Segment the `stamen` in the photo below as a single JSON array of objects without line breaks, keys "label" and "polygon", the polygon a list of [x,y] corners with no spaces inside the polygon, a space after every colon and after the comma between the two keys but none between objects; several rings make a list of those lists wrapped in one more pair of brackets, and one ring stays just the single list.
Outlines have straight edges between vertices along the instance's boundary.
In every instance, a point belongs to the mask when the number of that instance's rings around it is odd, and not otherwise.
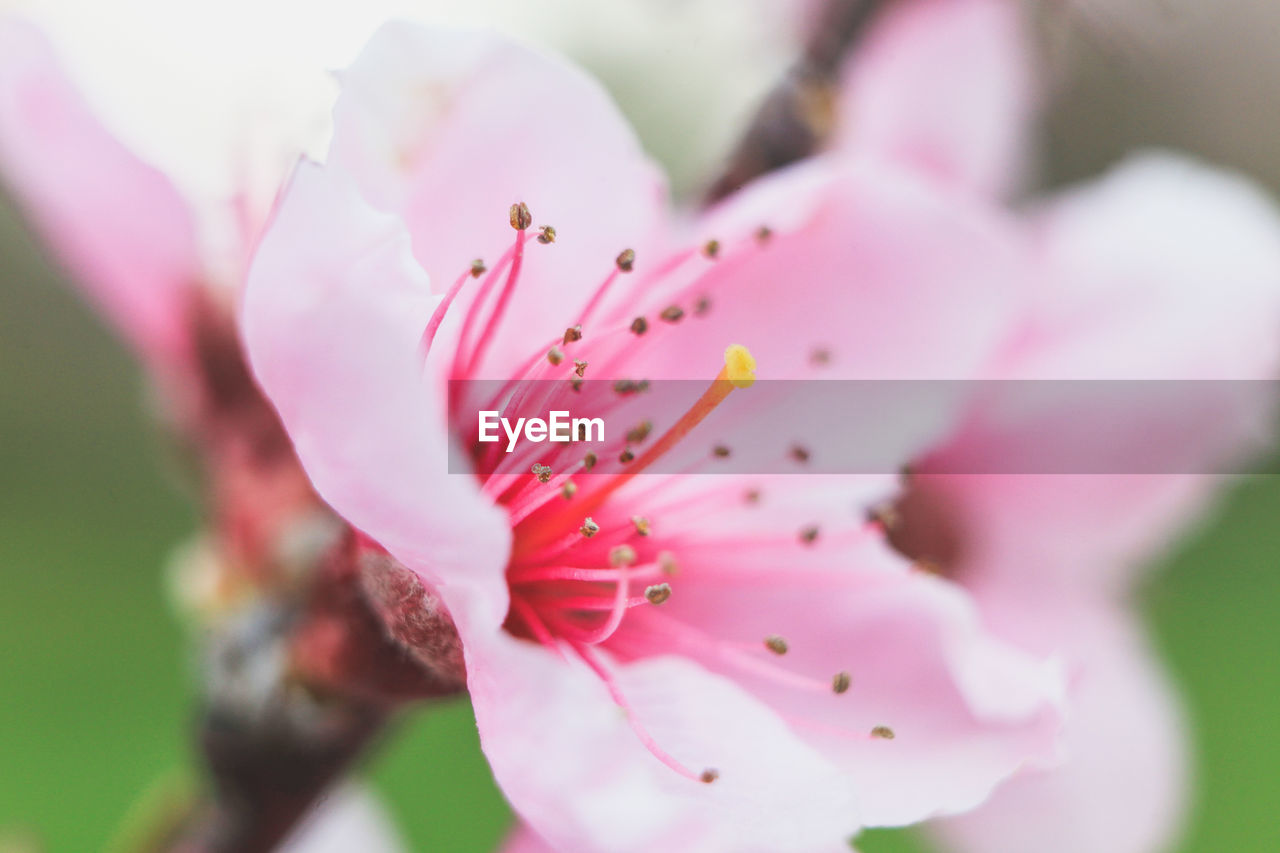
[{"label": "stamen", "polygon": [[802,529],[799,534],[799,538],[802,544],[811,545],[818,539],[820,532],[820,528],[815,525],[810,525]]},{"label": "stamen", "polygon": [[843,694],[848,691],[851,685],[851,674],[845,671],[841,671],[834,676],[832,680],[832,689],[835,694]]},{"label": "stamen", "polygon": [[634,444],[642,443],[651,433],[653,426],[652,421],[646,420],[631,429],[626,434],[626,438],[627,442]]},{"label": "stamen", "polygon": [[760,503],[762,495],[760,490],[756,489],[749,489],[744,495],[744,499],[747,504],[755,505]]},{"label": "stamen", "polygon": [[537,237],[538,241],[543,244],[547,244],[554,243],[556,238],[556,230],[553,226],[547,225],[541,227],[539,235]]},{"label": "stamen", "polygon": [[671,597],[672,591],[671,586],[667,583],[662,583],[647,587],[644,594],[647,601],[654,605],[659,605],[665,602]]},{"label": "stamen", "polygon": [[484,259],[476,258],[471,262],[470,273],[473,278],[478,278],[486,272],[487,268],[483,260]]},{"label": "stamen", "polygon": [[772,229],[767,226],[762,225],[756,231],[755,235],[757,242],[762,245],[768,243],[771,239],[773,235]]},{"label": "stamen", "polygon": [[571,498],[577,493],[577,485],[571,481],[566,481],[562,487],[561,492],[562,495],[566,500]]},{"label": "stamen", "polygon": [[637,316],[632,322],[629,328],[632,332],[638,336],[645,334],[648,328],[648,322],[644,316]]},{"label": "stamen", "polygon": [[619,461],[623,464],[629,464],[635,460],[635,453],[628,447],[623,450],[619,456]]},{"label": "stamen", "polygon": [[710,782],[719,776],[715,770],[706,770],[699,774],[693,773],[660,748],[643,727],[612,675],[605,668],[589,647],[574,645],[577,652],[592,670],[601,678],[614,701],[623,711],[634,732],[648,751],[664,764],[681,775],[692,780]]},{"label": "stamen", "polygon": [[713,768],[708,768],[701,773],[699,777],[700,781],[706,784],[710,784],[716,781],[719,777],[719,772]]},{"label": "stamen", "polygon": [[624,396],[643,392],[649,389],[649,380],[633,380],[625,379],[616,381],[613,386],[613,390],[617,393]]},{"label": "stamen", "polygon": [[552,346],[547,353],[547,360],[554,366],[560,365],[564,359],[564,353],[557,347]]},{"label": "stamen", "polygon": [[651,528],[650,521],[646,518],[639,516],[633,516],[631,520],[635,528],[638,535],[648,537],[651,533]]},{"label": "stamen", "polygon": [[625,273],[629,273],[633,271],[636,254],[633,249],[628,248],[623,250],[616,258],[616,266],[619,271]]},{"label": "stamen", "polygon": [[810,353],[810,363],[816,367],[828,365],[831,360],[831,351],[824,347],[817,347]]},{"label": "stamen", "polygon": [[539,482],[544,484],[550,481],[552,474],[552,469],[550,466],[534,463],[531,470]]},{"label": "stamen", "polygon": [[579,378],[583,378],[585,374],[585,371],[588,366],[588,362],[577,358],[574,362],[574,373]]},{"label": "stamen", "polygon": [[790,450],[790,455],[793,460],[802,464],[809,462],[811,455],[808,449],[801,445],[795,443]]},{"label": "stamen", "polygon": [[[598,489],[585,497],[581,511],[589,511],[603,504],[609,496],[651,465],[674,447],[692,430],[696,427],[737,388],[749,387],[754,381],[755,360],[746,348],[739,345],[730,345],[725,352],[725,365],[706,391],[681,418],[653,444],[625,471],[610,478]],[[539,536],[521,537],[513,556],[522,556],[539,549],[556,534],[552,532],[551,537]],[[556,529],[555,519],[551,517],[541,529],[551,531]]]},{"label": "stamen", "polygon": [[583,459],[583,466],[585,471],[589,472],[594,468],[598,461],[596,454],[592,452],[588,452]]},{"label": "stamen", "polygon": [[703,316],[709,311],[711,304],[709,297],[703,296],[697,299],[694,308],[694,316]]},{"label": "stamen", "polygon": [[509,220],[512,227],[517,230],[523,231],[528,229],[532,223],[532,218],[530,210],[524,202],[519,202],[510,206]]},{"label": "stamen", "polygon": [[669,323],[678,323],[684,316],[684,310],[678,305],[673,304],[662,310],[659,315],[660,319]]},{"label": "stamen", "polygon": [[[485,271],[483,262],[478,259],[473,261],[471,267],[457,278],[433,312],[425,328],[420,341],[420,352],[425,360],[439,328],[451,305],[469,277],[476,278]],[[477,264],[481,272],[476,273]]]},{"label": "stamen", "polygon": [[658,563],[662,572],[666,575],[674,577],[679,574],[679,567],[673,554],[668,551],[659,552],[658,559]]},{"label": "stamen", "polygon": [[731,454],[731,450],[727,445],[721,444],[716,444],[713,448],[712,452],[714,457],[719,458],[728,458]]},{"label": "stamen", "polygon": [[706,257],[710,259],[715,259],[719,254],[721,247],[720,241],[716,239],[710,239],[703,247],[703,252]]},{"label": "stamen", "polygon": [[562,344],[566,345],[578,341],[582,339],[582,326],[579,324],[568,328],[564,332]]},{"label": "stamen", "polygon": [[587,516],[578,531],[585,537],[589,538],[593,537],[600,531],[600,527],[592,518]]},{"label": "stamen", "polygon": [[764,640],[764,646],[770,651],[778,655],[785,655],[789,648],[787,641],[782,637],[778,635],[769,635]]},{"label": "stamen", "polygon": [[633,566],[637,559],[637,555],[635,551],[631,546],[623,544],[616,546],[609,551],[609,561],[611,566],[616,567]]},{"label": "stamen", "polygon": [[896,735],[892,728],[883,725],[874,727],[871,731],[871,736],[875,738],[890,740],[894,739]]}]

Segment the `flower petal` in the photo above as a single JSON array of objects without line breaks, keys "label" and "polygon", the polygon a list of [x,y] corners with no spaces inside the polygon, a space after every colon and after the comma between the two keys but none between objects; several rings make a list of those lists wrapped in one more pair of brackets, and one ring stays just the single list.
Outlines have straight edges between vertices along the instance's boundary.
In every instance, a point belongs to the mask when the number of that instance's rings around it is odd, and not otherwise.
[{"label": "flower petal", "polygon": [[731,682],[678,657],[659,657],[632,664],[610,666],[634,713],[661,748],[696,772],[714,767],[720,777],[710,785],[681,776],[647,751],[598,676],[577,660],[566,660],[533,643],[513,638],[473,605],[473,591],[445,585],[441,590],[463,636],[469,687],[484,748],[498,782],[517,811],[553,848],[578,851],[676,850],[771,851],[834,849],[859,828],[859,814],[849,786],[835,768],[791,732],[775,715]]},{"label": "flower petal", "polygon": [[[1062,686],[1056,664],[1037,660],[987,634],[964,590],[946,581],[911,569],[861,522],[816,524],[817,536],[803,545],[790,513],[795,503],[835,504],[853,515],[827,484],[836,479],[791,477],[776,477],[762,487],[760,503],[745,512],[754,526],[753,534],[735,531],[718,537],[714,521],[699,519],[700,540],[676,551],[680,574],[672,579],[673,596],[659,608],[634,610],[610,646],[685,656],[733,679],[786,719],[793,730],[842,771],[857,790],[860,812],[866,825],[899,825],[975,807],[1000,782],[1027,764],[1055,760]],[[851,675],[848,693],[834,696],[831,679],[841,671]],[[788,645],[784,655],[770,654],[763,641],[776,634]],[[884,724],[897,734],[892,741],[872,738],[872,730]],[[653,511],[655,529],[671,534],[660,510]]]},{"label": "flower petal", "polygon": [[[1067,732],[1067,761],[1050,771],[1027,773],[1001,786],[991,801],[972,813],[942,822],[936,828],[950,849],[966,853],[1018,853],[1032,849],[1046,853],[1075,853],[1083,850],[1140,853],[1167,849],[1182,825],[1187,796],[1185,732],[1177,700],[1154,655],[1128,616],[1104,608],[1083,606],[1070,614],[1042,614],[1044,596],[1035,601],[1018,600],[1020,632],[1035,634],[1035,646],[1059,646],[1069,655],[1076,674],[1072,688],[1072,712]],[[1062,636],[1046,636],[1045,625],[1063,628]]]},{"label": "flower petal", "polygon": [[0,21],[0,173],[32,219],[40,236],[76,281],[138,351],[158,368],[187,355],[186,321],[192,289],[202,277],[193,220],[185,202],[162,174],[139,160],[101,125],[59,66],[45,37],[34,27],[13,19]]},{"label": "flower petal", "polygon": [[243,309],[244,330],[253,370],[281,417],[316,491],[339,513],[432,583],[452,574],[484,588],[499,619],[508,606],[503,575],[510,535],[504,514],[482,498],[470,473],[448,474],[449,443],[442,391],[422,362],[417,343],[438,300],[411,254],[407,235],[397,218],[371,209],[342,172],[305,163],[299,167],[260,246],[249,273]]},{"label": "flower petal", "polygon": [[353,172],[362,191],[378,208],[399,212],[408,224],[415,254],[441,291],[478,256],[491,263],[514,241],[507,208],[523,200],[531,210],[536,224],[556,227],[556,244],[531,252],[506,316],[520,319],[518,328],[506,326],[491,344],[484,374],[498,378],[569,325],[596,287],[614,270],[616,256],[627,247],[638,251],[640,267],[656,259],[651,249],[666,199],[662,180],[610,98],[594,80],[567,64],[484,31],[426,29],[394,22],[381,28],[353,66],[342,74],[343,90],[335,108],[335,133],[329,161]]},{"label": "flower petal", "polygon": [[911,0],[890,7],[848,64],[841,97],[840,147],[907,163],[936,178],[989,196],[1011,190],[1025,168],[1031,119],[1036,99],[1029,50],[1029,34],[1024,31],[1018,4],[1002,0]]},{"label": "flower petal", "polygon": [[[1223,473],[1264,442],[1274,399],[1271,379],[1280,360],[1280,221],[1270,203],[1245,182],[1168,156],[1135,161],[1095,185],[1072,192],[1048,207],[1037,221],[1038,276],[1032,312],[995,367],[995,377],[1025,380],[1156,380],[1122,385],[1120,397],[1107,392],[1108,382],[1011,383],[974,404],[971,419],[947,445],[920,465],[916,488],[953,513],[962,537],[960,574],[1004,577],[1011,583],[1092,589],[1125,584],[1133,568],[1210,498]],[[928,472],[1043,471],[1046,461],[1070,465],[1075,458],[1093,466],[1078,473],[931,477]],[[1214,380],[1162,384],[1157,380]]]},{"label": "flower petal", "polygon": [[[698,229],[722,244],[715,260],[702,260],[695,276],[673,277],[680,290],[660,289],[631,308],[658,312],[672,299],[683,298],[688,312],[703,295],[710,301],[705,316],[689,318],[659,346],[636,347],[636,368],[655,378],[705,376],[708,364],[718,369],[727,343],[745,344],[757,358],[759,379],[870,379],[969,378],[992,354],[993,346],[1018,308],[1021,257],[1015,230],[997,212],[904,171],[867,160],[822,159],[769,176],[722,204]],[[812,358],[816,348],[830,350],[818,370]],[[764,241],[754,234],[761,225],[772,229]]]}]

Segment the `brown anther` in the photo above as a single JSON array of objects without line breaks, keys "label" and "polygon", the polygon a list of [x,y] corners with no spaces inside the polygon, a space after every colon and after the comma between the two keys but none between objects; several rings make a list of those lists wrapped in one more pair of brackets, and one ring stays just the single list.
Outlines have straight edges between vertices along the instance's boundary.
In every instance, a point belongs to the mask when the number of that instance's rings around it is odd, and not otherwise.
[{"label": "brown anther", "polygon": [[820,528],[815,525],[804,527],[800,532],[799,537],[801,542],[806,545],[811,545],[818,539],[820,532]]},{"label": "brown anther", "polygon": [[649,380],[642,380],[638,381],[634,380],[625,379],[616,381],[613,386],[613,390],[620,395],[628,395],[642,392],[649,389]]},{"label": "brown anther", "polygon": [[575,392],[581,392],[584,382],[584,380],[580,378],[574,378],[570,380],[571,389]]},{"label": "brown anther", "polygon": [[901,520],[900,514],[892,502],[886,502],[867,509],[866,519],[870,523],[878,524],[886,530],[891,530],[898,526]]},{"label": "brown anther", "polygon": [[700,781],[706,784],[710,784],[716,781],[719,777],[718,771],[714,769],[705,769],[700,775]]},{"label": "brown anther", "polygon": [[807,463],[811,457],[810,451],[802,445],[796,444],[790,448],[789,454],[794,461],[801,463]]},{"label": "brown anther", "polygon": [[843,694],[849,690],[852,682],[851,675],[846,671],[840,671],[832,678],[832,689],[835,694]]},{"label": "brown anther", "polygon": [[562,498],[571,499],[577,493],[577,485],[571,481],[566,481],[563,485],[561,491]]},{"label": "brown anther", "polygon": [[590,517],[586,517],[580,529],[580,533],[585,537],[590,538],[597,534],[600,529],[599,525]]},{"label": "brown anther", "polygon": [[669,323],[675,323],[680,321],[684,316],[684,310],[679,306],[673,304],[662,310],[659,315],[660,319]]},{"label": "brown anther", "polygon": [[588,439],[589,429],[586,423],[579,422],[576,426],[576,430],[573,439],[576,441],[587,441]]},{"label": "brown anther", "polygon": [[767,226],[762,225],[757,230],[755,234],[756,239],[761,245],[769,242],[773,235],[772,229]]},{"label": "brown anther", "polygon": [[628,273],[633,271],[636,254],[633,249],[628,248],[624,250],[617,256],[616,261],[617,268],[624,273]]},{"label": "brown anther", "polygon": [[679,574],[679,567],[673,554],[667,551],[663,551],[658,554],[658,563],[661,571],[668,576],[674,576]]},{"label": "brown anther", "polygon": [[651,533],[651,525],[649,520],[641,516],[633,516],[631,520],[635,528],[638,535],[648,537]]},{"label": "brown anther", "polygon": [[717,458],[726,458],[731,455],[731,451],[729,447],[723,444],[717,444],[713,447],[712,454]]},{"label": "brown anther", "polygon": [[764,638],[764,646],[770,651],[778,655],[783,655],[787,653],[789,647],[785,639],[778,635],[770,635]]},{"label": "brown anther", "polygon": [[557,366],[563,362],[564,358],[563,352],[557,347],[552,346],[547,353],[547,359],[553,366]]},{"label": "brown anther", "polygon": [[597,463],[598,459],[595,453],[588,452],[583,459],[583,466],[585,471],[591,471]]},{"label": "brown anther", "polygon": [[632,322],[630,326],[630,331],[639,336],[644,334],[648,329],[648,322],[644,316],[637,316]]},{"label": "brown anther", "polygon": [[703,316],[708,312],[711,306],[711,300],[705,296],[697,298],[693,311],[695,316]]},{"label": "brown anther", "polygon": [[705,243],[702,250],[705,256],[710,259],[714,259],[719,255],[721,244],[719,240],[715,239],[711,239]]},{"label": "brown anther", "polygon": [[895,738],[895,734],[892,728],[885,726],[877,726],[872,729],[870,733],[873,738],[891,740]]},{"label": "brown anther", "polygon": [[532,223],[532,216],[530,210],[524,202],[519,202],[510,206],[509,215],[509,222],[514,229],[522,231],[528,229]]},{"label": "brown anther", "polygon": [[812,366],[824,366],[830,363],[831,359],[831,352],[828,348],[822,347],[816,347],[811,351],[809,360]]},{"label": "brown anther", "polygon": [[478,258],[471,261],[470,273],[473,278],[479,278],[488,270],[483,260]]},{"label": "brown anther", "polygon": [[552,226],[548,225],[541,227],[540,232],[537,237],[538,242],[545,244],[554,243],[556,238],[556,229]]},{"label": "brown anther", "polygon": [[635,453],[628,447],[623,450],[619,456],[619,461],[623,464],[628,464],[635,460]]},{"label": "brown anther", "polygon": [[564,333],[562,343],[565,345],[581,340],[583,338],[581,325],[576,325],[566,329]]},{"label": "brown anther", "polygon": [[552,467],[536,463],[534,463],[531,470],[539,482],[546,483],[551,479],[552,473]]},{"label": "brown anther", "polygon": [[644,441],[651,433],[653,426],[652,421],[645,420],[629,430],[626,434],[626,441],[633,444],[638,444]]},{"label": "brown anther", "polygon": [[759,489],[750,489],[745,493],[744,498],[746,503],[754,505],[759,503],[762,495]]},{"label": "brown anther", "polygon": [[577,358],[574,362],[574,373],[579,378],[583,378],[585,374],[585,371],[588,366],[588,362]]},{"label": "brown anther", "polygon": [[629,545],[624,544],[616,546],[609,551],[609,561],[612,567],[621,567],[634,565],[637,559],[637,555],[634,549]]},{"label": "brown anther", "polygon": [[644,594],[647,601],[652,604],[657,605],[662,604],[670,598],[672,593],[671,586],[666,583],[662,583],[649,586],[645,590]]}]

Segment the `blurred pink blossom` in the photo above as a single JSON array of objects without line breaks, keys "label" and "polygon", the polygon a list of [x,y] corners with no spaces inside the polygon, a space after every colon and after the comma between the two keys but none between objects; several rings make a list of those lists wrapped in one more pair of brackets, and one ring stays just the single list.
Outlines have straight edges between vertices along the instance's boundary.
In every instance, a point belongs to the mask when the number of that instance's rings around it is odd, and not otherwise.
[{"label": "blurred pink blossom", "polygon": [[[301,164],[253,261],[245,296],[244,327],[252,363],[319,494],[371,540],[408,567],[447,607],[463,643],[467,679],[484,749],[511,804],[544,837],[563,849],[834,849],[864,824],[902,824],[974,807],[1015,770],[1056,756],[1058,667],[990,639],[960,586],[914,568],[892,552],[865,510],[892,493],[895,477],[635,475],[691,436],[732,443],[734,424],[716,420],[716,407],[735,377],[745,385],[750,348],[760,378],[967,377],[990,358],[1010,317],[1019,256],[1007,222],[902,170],[819,159],[759,182],[680,233],[667,225],[663,184],[602,89],[571,66],[486,34],[387,25],[344,75],[328,165]],[[475,426],[449,398],[484,386],[446,386],[444,379],[560,379],[546,408],[572,403],[575,360],[596,380],[702,379],[708,394],[685,415],[639,441],[623,474],[589,474],[581,449],[512,456],[487,477],[447,473],[450,451],[468,453]],[[904,461],[937,439],[940,424],[920,424],[904,441]]]},{"label": "blurred pink blossom", "polygon": [[[978,853],[1085,850],[1136,853],[1165,849],[1176,837],[1186,806],[1186,738],[1179,705],[1128,601],[1137,570],[1170,543],[1221,486],[1223,478],[1189,473],[1152,475],[959,475],[946,473],[1070,454],[1078,439],[1069,398],[1029,410],[999,392],[974,400],[958,431],[915,464],[892,538],[905,554],[927,561],[971,591],[992,630],[1033,654],[1061,654],[1072,673],[1066,761],[1057,769],[1027,773],[1003,786],[987,806],[937,827],[949,846]],[[995,379],[1253,380],[1275,377],[1280,334],[1280,222],[1270,201],[1244,180],[1165,153],[1135,157],[1095,183],[1024,207],[1021,228],[1028,251],[1024,306],[983,375]],[[880,157],[916,168],[945,188],[995,199],[1019,187],[1037,101],[1030,46],[1017,5],[999,0],[911,0],[889,10],[848,66],[841,102],[840,150],[849,158]],[[1241,393],[1236,385],[1202,412],[1181,404],[1174,412],[1141,400],[1114,415],[1109,433],[1092,437],[1116,458],[1164,458],[1171,471],[1221,471],[1265,445],[1272,400],[1262,384]]]}]

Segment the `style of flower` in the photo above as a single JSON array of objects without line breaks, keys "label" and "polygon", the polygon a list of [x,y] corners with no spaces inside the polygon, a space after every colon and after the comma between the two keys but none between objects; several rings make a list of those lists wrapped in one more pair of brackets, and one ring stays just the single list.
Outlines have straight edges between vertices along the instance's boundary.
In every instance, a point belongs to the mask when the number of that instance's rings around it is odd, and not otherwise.
[{"label": "style of flower", "polygon": [[[858,438],[866,423],[777,448],[796,473],[767,476],[712,474],[746,425],[731,404],[755,392],[754,378],[966,378],[989,360],[1014,309],[1020,254],[1004,219],[903,169],[824,158],[777,174],[731,198],[684,231],[665,224],[663,184],[602,89],[568,65],[482,32],[425,30],[395,23],[382,29],[343,78],[327,164],[300,164],[258,249],[247,283],[242,322],[252,364],[318,493],[360,532],[369,554],[390,553],[447,609],[462,641],[467,681],[485,752],[510,802],[544,839],[564,849],[809,849],[840,844],[862,825],[906,823],[974,807],[1019,767],[1054,760],[1061,686],[1057,667],[987,637],[961,587],[897,557],[866,510],[893,492],[895,476],[806,476],[804,462]],[[637,412],[630,439],[593,458],[571,445],[537,445],[503,456],[473,449],[476,408],[503,409],[507,396],[535,391],[579,414]],[[707,390],[682,413],[646,412],[646,381],[703,380]],[[915,458],[950,422],[942,413],[902,428],[901,459]],[[661,474],[663,461],[694,446],[706,449],[700,468]],[[574,397],[583,377],[609,393]]]}]

